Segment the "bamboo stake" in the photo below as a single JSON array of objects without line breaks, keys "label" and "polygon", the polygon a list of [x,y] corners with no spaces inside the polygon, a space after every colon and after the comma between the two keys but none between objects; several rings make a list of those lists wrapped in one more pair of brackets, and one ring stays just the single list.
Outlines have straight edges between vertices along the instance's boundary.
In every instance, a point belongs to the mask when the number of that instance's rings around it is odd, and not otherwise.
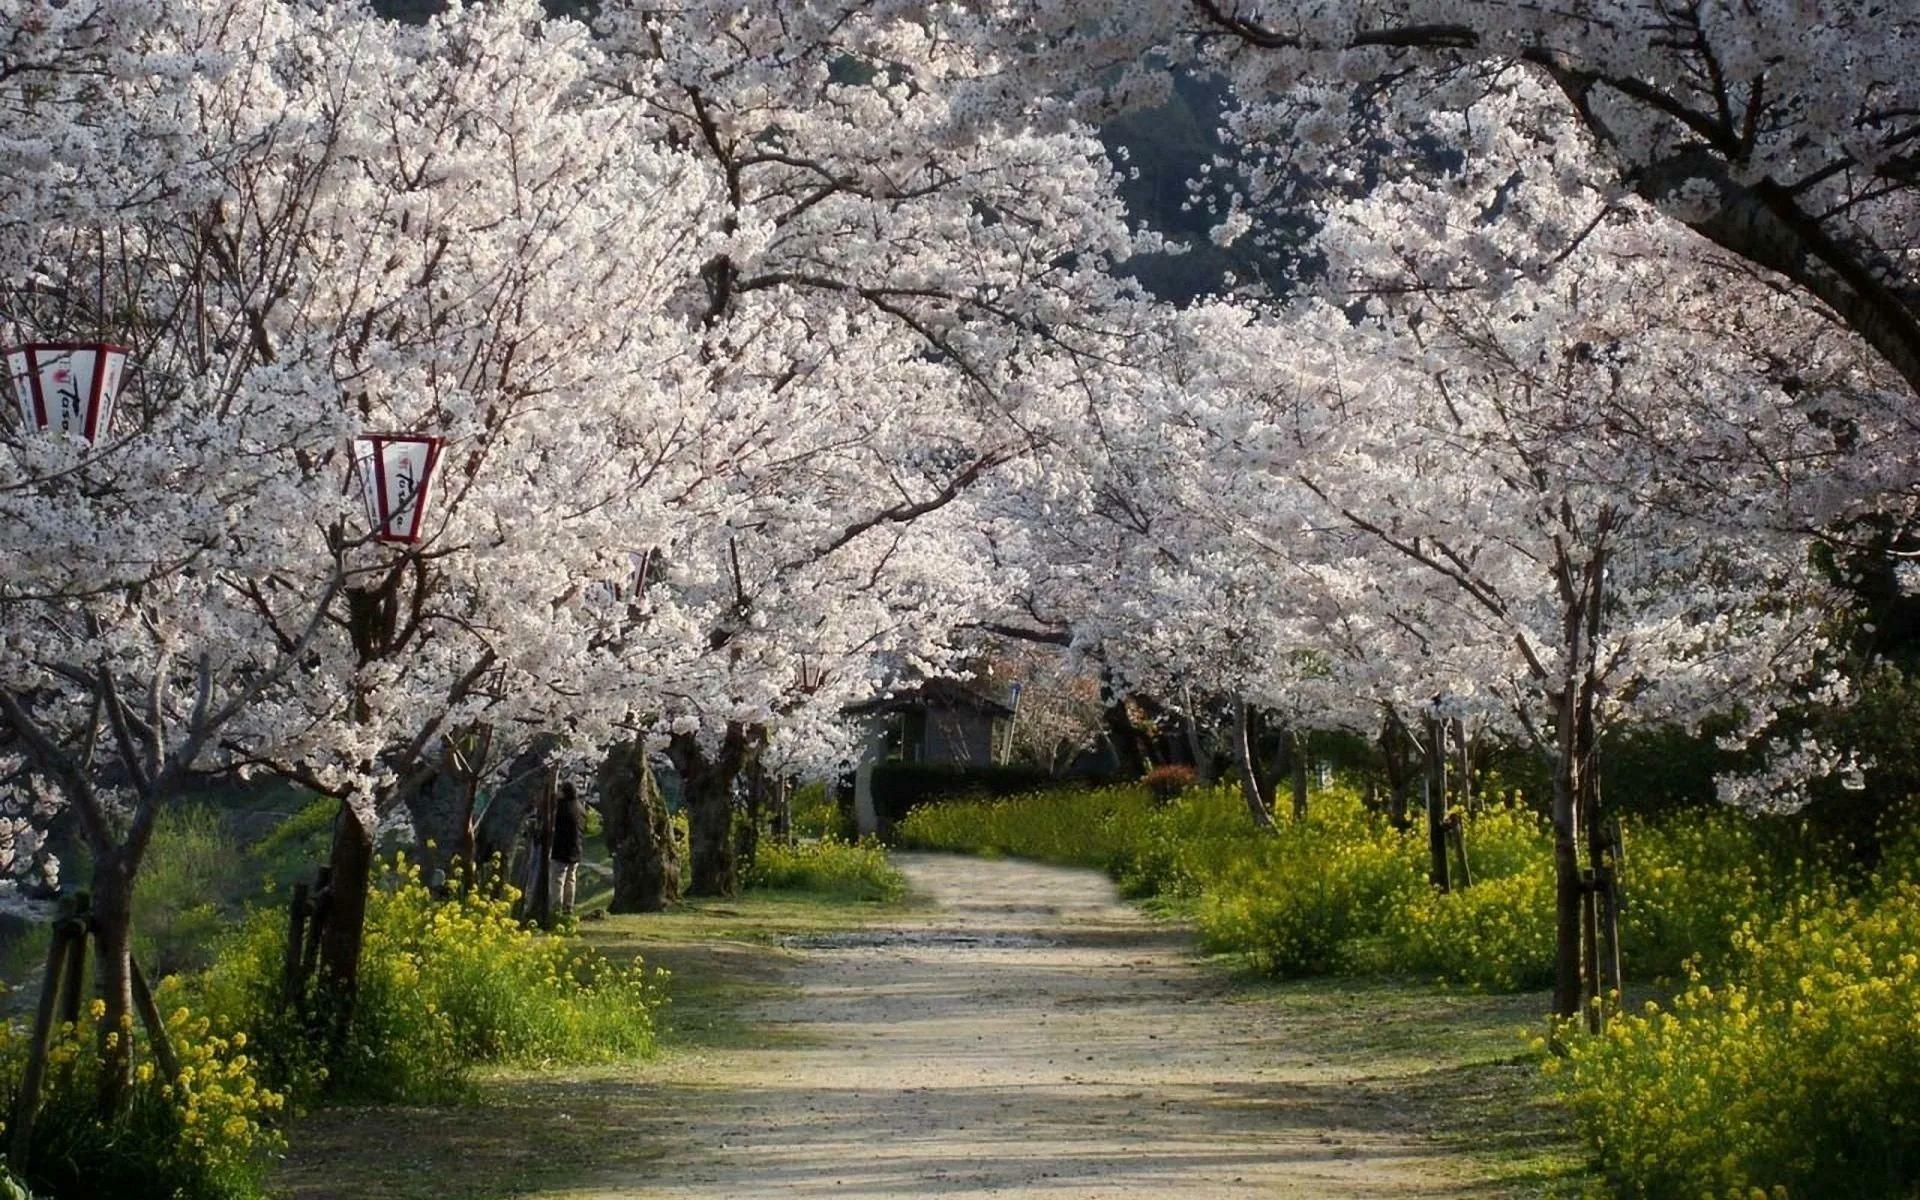
[{"label": "bamboo stake", "polygon": [[304,882],[294,885],[289,911],[288,935],[283,964],[283,984],[282,1009],[297,1005],[300,999],[302,978],[303,941],[310,905],[310,886]]},{"label": "bamboo stake", "polygon": [[49,1046],[57,1004],[68,962],[68,942],[79,941],[84,945],[84,933],[76,937],[71,918],[63,916],[54,926],[25,1069],[12,1120],[10,1158],[14,1169],[24,1172],[31,1148],[33,1129],[47,1066]]},{"label": "bamboo stake", "polygon": [[89,893],[81,892],[73,896],[65,919],[78,925],[78,936],[70,936],[67,943],[67,956],[59,1014],[60,1021],[78,1026],[81,1018],[86,970],[86,931],[90,902]]},{"label": "bamboo stake", "polygon": [[154,1056],[165,1080],[171,1083],[178,1082],[180,1075],[180,1067],[161,1019],[146,977],[137,962],[130,962],[132,977],[132,988],[135,1007],[147,1029]]}]

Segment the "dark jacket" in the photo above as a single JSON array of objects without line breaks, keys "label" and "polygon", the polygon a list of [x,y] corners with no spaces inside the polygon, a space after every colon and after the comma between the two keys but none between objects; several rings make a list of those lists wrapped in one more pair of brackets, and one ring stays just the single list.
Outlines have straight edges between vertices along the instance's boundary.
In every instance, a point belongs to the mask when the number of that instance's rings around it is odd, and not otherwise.
[{"label": "dark jacket", "polygon": [[584,856],[585,805],[578,795],[569,789],[555,799],[553,838],[551,856],[554,861],[564,863],[579,863]]}]

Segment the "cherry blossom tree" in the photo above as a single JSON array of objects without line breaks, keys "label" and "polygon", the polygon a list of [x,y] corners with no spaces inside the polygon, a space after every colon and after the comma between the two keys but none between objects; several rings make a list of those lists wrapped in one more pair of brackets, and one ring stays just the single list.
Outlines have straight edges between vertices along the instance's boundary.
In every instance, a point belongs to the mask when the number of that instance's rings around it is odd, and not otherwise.
[{"label": "cherry blossom tree", "polygon": [[[1486,127],[1472,115],[1479,101],[1527,86],[1551,93],[1554,111],[1532,127],[1543,151],[1551,144],[1545,130],[1572,121],[1597,152],[1583,165],[1583,183],[1641,199],[1751,267],[1784,278],[1852,330],[1913,390],[1920,389],[1920,293],[1903,255],[1916,221],[1914,40],[1920,17],[1905,8],[1874,3],[1676,6],[1639,0],[1604,0],[1570,9],[1463,1],[1438,5],[1400,0],[1307,0],[1278,4],[1223,0],[1144,0],[1118,7],[1045,0],[1039,4],[970,4],[969,17],[991,26],[1008,66],[985,99],[1055,109],[1138,103],[1165,90],[1165,72],[1177,63],[1226,75],[1239,102],[1229,122],[1236,143],[1270,152],[1243,200],[1257,202],[1329,179],[1357,186],[1395,161],[1432,174],[1436,149],[1468,146]],[[1523,169],[1512,185],[1556,184],[1552,175]],[[1469,153],[1453,171],[1473,176],[1488,169]]]},{"label": "cherry blossom tree", "polygon": [[763,11],[705,2],[664,14],[636,5],[609,5],[600,24],[615,59],[614,86],[637,76],[664,138],[693,152],[722,198],[713,215],[721,248],[701,267],[696,305],[715,408],[742,415],[740,440],[702,443],[716,486],[707,528],[663,549],[674,593],[711,618],[705,659],[654,712],[689,791],[696,893],[732,890],[730,782],[785,725],[827,727],[816,718],[898,681],[873,665],[886,660],[937,672],[983,581],[968,522],[952,515],[1043,439],[1063,369],[1126,291],[1098,269],[1132,250],[1103,150],[1085,131],[981,140],[954,105],[955,84],[984,69],[975,47],[942,40],[912,15],[824,1]]},{"label": "cherry blossom tree", "polygon": [[[448,733],[479,719],[535,723],[577,703],[567,676],[577,626],[564,618],[583,578],[611,574],[643,508],[620,437],[676,408],[685,323],[670,313],[671,290],[700,258],[689,213],[702,196],[669,151],[642,137],[634,103],[586,87],[592,41],[582,26],[546,24],[536,5],[463,10],[421,29],[400,29],[350,6],[319,13],[267,5],[244,15],[180,6],[140,26],[50,23],[65,40],[50,60],[93,54],[118,89],[76,70],[73,104],[31,104],[58,137],[119,148],[90,177],[69,179],[57,155],[0,208],[33,218],[10,228],[29,273],[10,286],[24,334],[112,328],[131,341],[138,367],[115,439],[92,448],[17,435],[7,490],[23,571],[8,578],[4,709],[17,739],[80,812],[96,851],[95,904],[111,1025],[127,1008],[125,921],[137,867],[157,814],[198,766],[267,766],[342,797],[326,958],[335,981],[351,986],[373,822]],[[381,547],[347,496],[349,437],[367,428],[430,431],[448,444],[418,546]],[[22,71],[20,92],[64,84]],[[177,149],[178,167],[150,156],[148,142]],[[93,752],[112,733],[112,760]]]}]

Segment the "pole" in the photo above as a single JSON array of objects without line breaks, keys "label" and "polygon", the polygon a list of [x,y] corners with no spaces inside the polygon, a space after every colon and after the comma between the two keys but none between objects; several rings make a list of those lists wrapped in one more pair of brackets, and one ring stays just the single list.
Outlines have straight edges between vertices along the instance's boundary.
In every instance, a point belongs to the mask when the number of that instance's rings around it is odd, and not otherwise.
[{"label": "pole", "polygon": [[1444,723],[1437,717],[1427,720],[1427,745],[1425,791],[1430,859],[1430,883],[1442,892],[1450,891],[1450,878],[1446,823],[1447,815],[1447,768],[1446,735]]},{"label": "pole", "polygon": [[73,915],[75,910],[71,900],[63,906],[63,915],[54,925],[25,1068],[13,1115],[10,1157],[15,1170],[24,1172],[31,1149],[33,1130],[47,1065],[49,1045],[59,996],[69,960],[69,943],[78,941],[84,953],[85,928]]},{"label": "pole", "polygon": [[535,851],[538,856],[534,877],[535,882],[532,911],[536,924],[543,930],[552,928],[551,866],[554,826],[554,813],[557,789],[558,767],[549,767],[540,795]]},{"label": "pole", "polygon": [[1583,963],[1585,1004],[1589,1031],[1596,1034],[1600,1031],[1601,1019],[1599,968],[1599,923],[1598,918],[1599,888],[1593,871],[1582,872]]}]

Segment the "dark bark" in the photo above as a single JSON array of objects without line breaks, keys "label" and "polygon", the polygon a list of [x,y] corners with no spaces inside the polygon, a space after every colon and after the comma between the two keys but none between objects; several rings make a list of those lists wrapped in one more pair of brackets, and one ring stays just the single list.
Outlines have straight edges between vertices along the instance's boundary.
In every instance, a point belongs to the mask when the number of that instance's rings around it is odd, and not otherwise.
[{"label": "dark bark", "polygon": [[522,907],[522,918],[531,920],[541,929],[551,929],[553,925],[552,862],[555,832],[555,811],[558,800],[558,770],[550,765],[540,771],[533,833],[527,851],[531,858],[530,887]]},{"label": "dark bark", "polygon": [[332,1034],[336,1040],[344,1036],[357,992],[367,904],[374,858],[373,832],[365,827],[345,799],[336,818],[328,865],[328,880],[318,945],[319,982],[332,1023]]},{"label": "dark bark", "polygon": [[1873,347],[1916,393],[1920,391],[1920,290],[1904,282],[1899,266],[1877,261],[1878,251],[1843,243],[1819,217],[1802,209],[1789,190],[1769,181],[1748,185],[1736,181],[1721,158],[1701,148],[1641,168],[1632,181],[1638,192],[1657,206],[1667,203],[1693,179],[1711,180],[1719,190],[1720,203],[1707,215],[1684,222],[1702,236],[1750,262],[1782,274],[1829,306],[1842,322]]},{"label": "dark bark", "polygon": [[613,896],[609,906],[614,913],[661,911],[680,897],[680,871],[668,810],[656,784],[642,743],[637,739],[616,744],[608,752],[599,769],[596,780],[613,870]]},{"label": "dark bark", "polygon": [[431,882],[438,872],[450,872],[456,858],[460,856],[467,841],[466,826],[468,788],[466,780],[445,769],[435,772],[426,782],[403,797],[414,827],[416,837],[414,853],[424,876]]},{"label": "dark bark", "polygon": [[767,806],[768,779],[757,759],[746,769],[745,808],[735,826],[736,842],[735,852],[737,862],[742,870],[750,869],[757,854],[762,820]]},{"label": "dark bark", "polygon": [[115,850],[96,859],[91,878],[91,930],[93,937],[97,995],[106,1005],[99,1027],[101,1070],[98,1098],[102,1113],[118,1112],[131,1083],[134,1002],[131,951],[135,866],[123,851]]},{"label": "dark bark", "polygon": [[791,779],[783,777],[774,784],[772,794],[772,804],[770,820],[770,832],[777,843],[790,846],[794,840],[792,820],[792,802],[793,784]]},{"label": "dark bark", "polygon": [[1583,690],[1578,720],[1579,747],[1581,762],[1579,807],[1588,845],[1588,878],[1593,894],[1589,904],[1592,917],[1587,955],[1590,994],[1603,999],[1622,986],[1622,966],[1619,940],[1616,859],[1611,825],[1606,819],[1602,808],[1599,767],[1599,739],[1593,711],[1597,698],[1597,685],[1590,674]]},{"label": "dark bark", "polygon": [[1412,825],[1408,813],[1409,800],[1420,765],[1408,755],[1413,743],[1397,716],[1389,712],[1385,718],[1379,740],[1383,770],[1386,777],[1388,792],[1387,810],[1390,823],[1397,829],[1406,830]]},{"label": "dark bark", "polygon": [[1151,732],[1141,732],[1141,738],[1150,770],[1151,764],[1173,764],[1196,766],[1189,744],[1183,732],[1166,707],[1152,696],[1137,694],[1131,697],[1132,704],[1139,709]]},{"label": "dark bark", "polygon": [[1597,816],[1589,822],[1589,860],[1594,864],[1599,942],[1597,949],[1600,971],[1599,986],[1601,993],[1617,999],[1624,989],[1624,973],[1619,924],[1620,920],[1619,863],[1617,828],[1613,822],[1598,820]]},{"label": "dark bark", "polygon": [[1143,736],[1133,721],[1124,697],[1114,685],[1110,675],[1102,681],[1102,724],[1117,761],[1122,777],[1129,782],[1143,777],[1148,769],[1148,761]]},{"label": "dark bark", "polygon": [[546,776],[558,739],[544,733],[512,759],[499,784],[491,789],[488,805],[477,824],[475,853],[482,864],[496,864],[503,873],[512,866],[517,847]]},{"label": "dark bark", "polygon": [[682,780],[683,794],[689,825],[689,872],[686,894],[698,896],[728,896],[738,891],[738,864],[734,831],[733,781],[746,762],[749,740],[745,727],[738,722],[730,723],[719,747],[710,756],[692,735],[675,735],[667,750]]},{"label": "dark bark", "polygon": [[1288,743],[1292,794],[1292,817],[1297,822],[1304,822],[1308,816],[1309,803],[1307,745],[1307,735],[1302,731],[1292,728],[1283,735]]}]

